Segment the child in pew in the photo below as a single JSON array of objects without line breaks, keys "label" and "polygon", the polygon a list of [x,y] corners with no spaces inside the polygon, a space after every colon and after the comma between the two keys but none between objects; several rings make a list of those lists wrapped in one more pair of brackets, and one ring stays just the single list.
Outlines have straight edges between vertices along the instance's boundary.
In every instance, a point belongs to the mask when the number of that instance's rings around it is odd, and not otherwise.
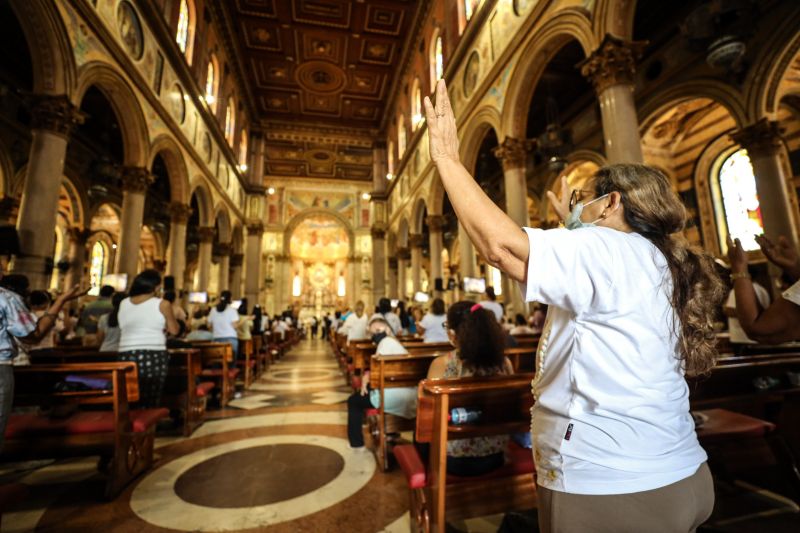
[{"label": "child in pew", "polygon": [[[509,359],[504,356],[504,334],[492,311],[485,309],[479,304],[468,301],[462,301],[452,305],[448,310],[445,326],[451,343],[456,346],[456,350],[433,361],[428,372],[428,379],[454,379],[473,376],[482,377],[513,374],[513,368]],[[447,444],[447,472],[452,475],[465,476],[480,476],[504,465],[504,452],[508,444],[509,437],[505,435],[450,440]],[[422,449],[422,455],[426,456],[426,450]]]},{"label": "child in pew", "polygon": [[[364,448],[364,441],[362,429],[365,409],[380,407],[380,400],[379,391],[370,387],[369,383],[370,372],[366,371],[363,375],[361,389],[348,398],[348,439],[352,448]],[[368,333],[376,345],[376,355],[399,355],[409,353],[395,337],[391,325],[380,315],[375,315],[370,320],[368,327]],[[416,416],[417,396],[416,387],[387,388],[384,392],[384,412],[412,420]]]}]

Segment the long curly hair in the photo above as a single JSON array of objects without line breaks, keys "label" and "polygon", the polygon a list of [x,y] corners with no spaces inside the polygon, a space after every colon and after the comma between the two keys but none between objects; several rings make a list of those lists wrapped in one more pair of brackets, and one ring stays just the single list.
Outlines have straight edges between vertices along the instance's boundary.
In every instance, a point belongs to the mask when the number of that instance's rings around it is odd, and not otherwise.
[{"label": "long curly hair", "polygon": [[621,193],[625,220],[630,227],[653,243],[666,259],[671,275],[672,294],[671,303],[677,318],[673,325],[685,371],[689,375],[700,375],[706,373],[714,366],[718,355],[713,324],[715,313],[725,294],[725,287],[715,270],[712,258],[702,251],[689,246],[679,233],[685,228],[686,218],[685,208],[671,187],[669,179],[659,170],[648,166],[636,164],[617,164],[601,168],[594,176],[595,192],[598,197],[615,191]]},{"label": "long curly hair", "polygon": [[460,358],[465,366],[481,376],[487,372],[503,369],[505,357],[504,353],[505,339],[504,334],[493,313],[481,307],[470,301],[462,301],[452,304],[447,312],[447,327],[455,332]]}]

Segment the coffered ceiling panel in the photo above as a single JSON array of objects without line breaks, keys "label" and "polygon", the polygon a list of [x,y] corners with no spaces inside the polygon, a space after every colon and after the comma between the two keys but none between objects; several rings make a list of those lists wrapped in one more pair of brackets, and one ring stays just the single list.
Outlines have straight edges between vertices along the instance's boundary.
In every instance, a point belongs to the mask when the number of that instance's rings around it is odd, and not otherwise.
[{"label": "coffered ceiling panel", "polygon": [[[259,115],[257,119],[267,131],[277,128],[285,133],[294,127],[305,132],[327,128],[343,129],[330,151],[332,156],[326,160],[306,158],[294,165],[283,159],[274,159],[276,149],[281,148],[281,153],[306,153],[311,148],[305,142],[286,138],[267,152],[265,166],[267,174],[299,176],[306,175],[371,179],[371,152],[361,147],[365,139],[374,139],[384,114],[391,85],[398,82],[401,60],[413,33],[413,24],[424,4],[422,0],[212,0],[214,11],[221,15],[234,53],[237,57],[251,100]],[[349,149],[360,149],[359,162],[346,162],[342,159]]]}]

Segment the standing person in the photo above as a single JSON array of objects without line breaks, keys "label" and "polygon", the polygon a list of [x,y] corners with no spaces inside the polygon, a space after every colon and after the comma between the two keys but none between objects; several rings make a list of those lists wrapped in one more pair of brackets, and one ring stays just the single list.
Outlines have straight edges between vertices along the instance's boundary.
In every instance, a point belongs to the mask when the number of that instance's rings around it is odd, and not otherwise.
[{"label": "standing person", "polygon": [[161,274],[152,268],[141,272],[134,278],[128,297],[121,301],[117,315],[120,331],[118,360],[125,362],[136,362],[138,369],[140,398],[139,405],[149,408],[159,407],[167,373],[169,358],[166,346],[166,334],[177,335],[180,328],[174,316],[172,306],[169,302],[158,297],[161,284]]},{"label": "standing person", "polygon": [[112,303],[113,307],[111,313],[102,316],[98,322],[98,340],[100,344],[99,352],[118,352],[121,333],[119,326],[118,314],[121,303],[127,296],[127,293],[117,292],[112,298]]},{"label": "standing person", "polygon": [[410,314],[406,309],[405,302],[401,301],[398,302],[397,309],[397,313],[400,322],[401,328],[396,334],[401,335],[405,335],[412,334],[413,321],[411,318]]},{"label": "standing person", "polygon": [[[59,339],[69,332],[69,328],[70,320],[62,320],[63,311],[56,317],[56,322],[49,335],[47,335],[38,343],[32,344],[23,342],[20,348],[29,354],[37,350],[53,348]],[[28,298],[29,307],[33,314],[39,319],[47,313],[52,304],[52,300],[50,294],[46,291],[37,290],[31,292]],[[15,360],[15,364],[20,364],[19,360]],[[23,358],[23,353],[20,353],[19,358]],[[22,364],[29,364],[30,360]]]},{"label": "standing person", "polygon": [[114,287],[109,285],[105,285],[100,288],[98,298],[85,306],[81,313],[77,329],[79,335],[85,336],[87,342],[94,344],[94,336],[97,332],[97,325],[100,317],[105,314],[111,312],[112,306],[111,298],[115,291]]},{"label": "standing person", "polygon": [[221,292],[219,302],[211,310],[208,317],[208,323],[211,328],[215,342],[227,343],[231,344],[234,355],[238,354],[238,347],[237,326],[240,320],[240,316],[231,304],[232,293],[227,290]]},{"label": "standing person", "polygon": [[247,304],[246,299],[243,299],[241,304],[238,309],[239,320],[236,325],[237,338],[239,346],[243,345],[245,341],[252,340],[252,330],[254,323],[253,316],[247,315]]},{"label": "standing person", "polygon": [[600,168],[581,190],[570,191],[563,177],[560,194],[548,193],[548,198],[567,227],[548,230],[521,228],[492,202],[460,162],[456,123],[443,80],[438,81],[435,106],[425,97],[430,153],[459,220],[482,257],[521,284],[526,300],[550,305],[538,354],[532,414],[532,441],[537,471],[540,531],[591,532],[693,531],[710,516],[714,501],[713,482],[689,412],[689,391],[684,374],[703,374],[713,368],[717,356],[712,318],[724,295],[724,287],[716,273],[711,258],[692,249],[674,235],[685,227],[686,212],[665,174],[644,165],[622,164]]},{"label": "standing person", "polygon": [[[379,299],[378,310],[376,314],[384,318],[391,328],[393,333],[396,335],[400,334],[402,330],[402,325],[399,316],[392,311],[391,302],[389,299],[384,297]],[[374,318],[374,314],[371,318]]]},{"label": "standing person", "polygon": [[77,285],[56,298],[54,302],[40,318],[31,313],[22,300],[29,284],[26,276],[12,275],[18,279],[22,294],[8,289],[8,285],[0,277],[0,451],[2,448],[6,427],[11,410],[14,393],[14,375],[12,362],[17,352],[16,340],[33,344],[39,342],[47,336],[55,324],[58,315],[66,303],[85,294]]},{"label": "standing person", "polygon": [[163,298],[171,304],[173,309],[173,314],[181,329],[181,335],[188,331],[189,327],[188,323],[188,316],[185,310],[181,307],[180,302],[177,298],[177,294],[176,291],[164,291]]},{"label": "standing person", "polygon": [[367,326],[368,318],[365,312],[365,305],[363,301],[358,301],[355,306],[355,310],[345,319],[343,325],[339,328],[338,333],[347,336],[347,345],[353,340],[361,340],[367,338]]},{"label": "standing person", "polygon": [[[492,311],[483,308],[482,304],[466,301],[454,303],[447,311],[446,320],[447,335],[450,341],[456,348],[453,352],[436,358],[431,364],[427,375],[427,379],[454,379],[473,376],[484,377],[499,375],[509,375],[514,373],[510,360],[504,356],[504,334]],[[508,434],[496,436],[449,440],[447,444],[447,472],[452,475],[465,476],[476,476],[485,474],[503,465],[505,452],[509,438]]]},{"label": "standing person", "polygon": [[310,320],[311,338],[314,339],[317,337],[319,326],[319,322],[318,318],[314,315],[315,316],[312,316]]},{"label": "standing person", "polygon": [[441,298],[435,298],[432,303],[430,311],[424,316],[417,326],[422,333],[424,342],[429,343],[447,342],[450,340],[445,325],[446,321],[445,304]]},{"label": "standing person", "polygon": [[480,303],[483,308],[492,312],[499,324],[503,322],[504,310],[502,305],[496,301],[496,294],[493,286],[487,286],[485,292],[486,299],[482,300]]}]

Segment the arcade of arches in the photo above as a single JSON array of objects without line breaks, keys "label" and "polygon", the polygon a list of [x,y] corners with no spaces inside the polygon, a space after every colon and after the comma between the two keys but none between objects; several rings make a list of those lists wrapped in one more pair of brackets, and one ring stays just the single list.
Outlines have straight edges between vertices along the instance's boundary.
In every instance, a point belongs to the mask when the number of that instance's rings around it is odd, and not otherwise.
[{"label": "arcade of arches", "polygon": [[[769,268],[754,235],[783,235],[797,248],[800,244],[800,13],[798,1],[518,0],[342,1],[338,0],[0,0],[0,225],[16,228],[20,249],[8,253],[7,273],[26,274],[32,288],[58,292],[79,282],[91,287],[85,301],[96,299],[102,284],[124,284],[146,268],[170,277],[189,312],[198,310],[191,293],[205,293],[211,303],[226,289],[272,316],[290,309],[301,322],[365,303],[370,312],[382,297],[413,302],[440,297],[447,303],[483,297],[464,288],[466,278],[482,278],[494,288],[509,317],[532,312],[515,284],[478,254],[459,222],[430,157],[422,100],[445,78],[458,123],[461,160],[489,197],[519,225],[553,229],[560,222],[546,195],[564,175],[572,189],[581,189],[600,166],[621,162],[645,163],[663,170],[688,211],[685,239],[724,261],[727,235],[742,240],[755,276],[774,289],[781,273]],[[128,527],[137,530],[233,530],[398,531],[408,527],[406,488],[400,472],[385,473],[341,446],[345,389],[326,346],[319,341],[296,348],[282,377],[272,370],[190,439],[160,440],[155,472],[168,461],[188,461],[180,476],[201,480],[202,449],[218,444],[220,461],[238,469],[256,447],[235,447],[250,438],[290,464],[304,453],[319,454],[323,472],[299,498],[322,493],[306,512],[265,481],[220,480],[220,494],[250,482],[273,495],[240,507],[201,497],[189,481],[163,478],[183,489],[156,496],[160,478],[142,477],[110,504],[80,498],[43,481],[48,469],[79,486],[81,462],[54,463],[40,471],[4,470],[3,475],[34,488],[35,512],[17,505],[2,522],[12,530]],[[798,511],[797,487],[792,495],[776,497],[776,514]],[[303,451],[289,435],[317,435],[316,451]],[[197,520],[178,524],[168,515],[185,516],[202,507]],[[335,498],[322,489],[326,482],[347,487]],[[383,507],[375,514],[356,510],[366,504]],[[470,521],[453,526],[484,531]],[[172,503],[146,506],[162,496]],[[276,407],[286,420],[270,419]]]}]

